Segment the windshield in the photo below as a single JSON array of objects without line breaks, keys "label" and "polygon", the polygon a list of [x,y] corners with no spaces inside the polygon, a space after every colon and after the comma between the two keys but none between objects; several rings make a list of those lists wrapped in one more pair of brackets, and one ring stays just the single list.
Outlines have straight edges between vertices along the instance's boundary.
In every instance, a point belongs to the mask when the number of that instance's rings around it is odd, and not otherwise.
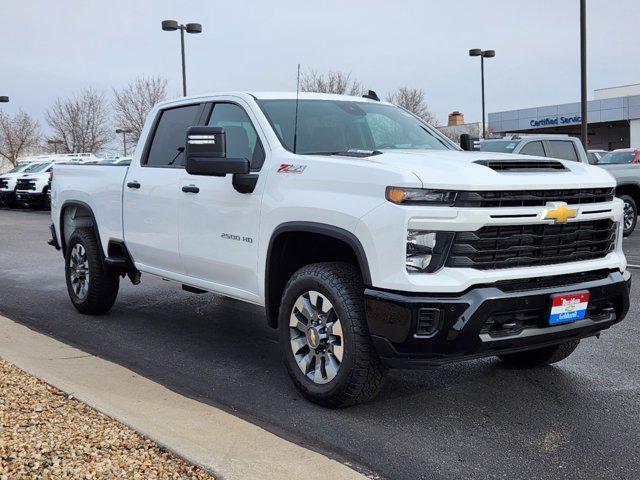
[{"label": "windshield", "polygon": [[14,168],[7,172],[5,173],[17,173],[25,170],[30,167],[28,166],[30,165],[17,165],[19,166],[15,166]]},{"label": "windshield", "polygon": [[610,152],[601,158],[598,163],[601,164],[627,164],[632,163],[636,155],[636,152]]},{"label": "windshield", "polygon": [[491,140],[487,141],[482,141],[480,144],[480,151],[486,152],[507,153],[512,153],[518,144],[518,141],[504,140]]},{"label": "windshield", "polygon": [[[300,100],[298,107],[297,142],[296,151],[303,154],[332,153],[355,151],[371,151],[387,149],[414,149],[449,150],[455,148],[439,132],[423,123],[411,114],[395,106],[374,103],[333,100]],[[294,137],[296,101],[292,99],[283,100],[264,100],[258,102],[284,147],[291,151],[294,151]]]},{"label": "windshield", "polygon": [[33,166],[26,170],[24,171],[30,173],[34,173],[42,171],[46,169],[50,164],[48,163],[42,163],[34,165]]}]

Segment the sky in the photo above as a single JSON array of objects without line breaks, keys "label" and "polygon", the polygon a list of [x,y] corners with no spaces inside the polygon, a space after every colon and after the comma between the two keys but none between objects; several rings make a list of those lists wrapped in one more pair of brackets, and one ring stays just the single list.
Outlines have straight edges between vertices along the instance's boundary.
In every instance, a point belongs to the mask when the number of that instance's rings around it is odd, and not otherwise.
[{"label": "sky", "polygon": [[[108,93],[140,75],[160,75],[168,78],[170,96],[181,95],[179,32],[163,32],[160,27],[162,19],[202,23],[204,33],[186,36],[188,90],[190,94],[235,90],[272,91],[295,91],[297,63],[301,63],[303,71],[344,71],[381,96],[401,86],[423,89],[432,111],[442,124],[453,110],[463,111],[467,121],[481,121],[479,58],[467,56],[470,48],[495,49],[496,57],[486,61],[487,112],[578,101],[580,94],[579,47],[579,0],[390,1],[324,0],[320,2],[279,0],[262,1],[148,0],[55,0],[2,0],[0,39],[0,95],[10,95],[10,103],[0,105],[10,113],[22,109],[40,119],[46,132],[43,113],[58,96],[67,96],[88,86]],[[640,43],[640,0],[588,0],[588,54],[589,96],[594,89],[640,82],[638,47]]]}]

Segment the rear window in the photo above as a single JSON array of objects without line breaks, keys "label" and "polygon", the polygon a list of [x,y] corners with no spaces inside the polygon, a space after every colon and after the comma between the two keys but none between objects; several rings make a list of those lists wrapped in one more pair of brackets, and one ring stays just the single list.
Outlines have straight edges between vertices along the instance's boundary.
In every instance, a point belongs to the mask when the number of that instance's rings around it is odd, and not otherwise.
[{"label": "rear window", "polygon": [[632,163],[636,155],[635,152],[610,152],[602,157],[598,163],[601,164],[628,164]]},{"label": "rear window", "polygon": [[487,152],[508,153],[512,153],[518,144],[519,142],[515,141],[497,140],[490,140],[488,141],[482,141],[480,144],[480,151]]},{"label": "rear window", "polygon": [[578,154],[575,149],[574,143],[571,141],[550,140],[549,142],[551,149],[551,157],[561,159],[579,162]]}]

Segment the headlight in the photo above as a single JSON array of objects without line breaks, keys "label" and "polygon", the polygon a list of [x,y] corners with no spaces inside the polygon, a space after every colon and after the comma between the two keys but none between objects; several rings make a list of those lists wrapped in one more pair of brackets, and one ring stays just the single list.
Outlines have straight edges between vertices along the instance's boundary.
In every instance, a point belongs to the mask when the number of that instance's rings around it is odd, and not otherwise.
[{"label": "headlight", "polygon": [[414,272],[431,273],[441,268],[444,262],[453,238],[453,232],[435,232],[419,230],[408,230],[406,248],[406,268],[408,272]]},{"label": "headlight", "polygon": [[438,205],[449,206],[454,204],[457,192],[452,191],[428,189],[393,187],[387,187],[386,192],[386,197],[390,202],[398,204],[429,205]]}]

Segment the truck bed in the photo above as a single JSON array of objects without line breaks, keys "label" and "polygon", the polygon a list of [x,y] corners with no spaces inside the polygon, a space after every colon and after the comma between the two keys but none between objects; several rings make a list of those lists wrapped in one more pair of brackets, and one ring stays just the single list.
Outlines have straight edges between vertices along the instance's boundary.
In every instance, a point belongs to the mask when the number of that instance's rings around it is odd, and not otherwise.
[{"label": "truck bed", "polygon": [[64,221],[60,216],[64,207],[69,205],[80,206],[88,206],[95,216],[95,223],[100,226],[100,240],[105,250],[110,240],[123,240],[122,210],[123,184],[129,167],[109,165],[72,165],[66,164],[54,166],[51,190],[51,200],[52,216],[58,237],[58,241],[62,241],[60,224]]}]

